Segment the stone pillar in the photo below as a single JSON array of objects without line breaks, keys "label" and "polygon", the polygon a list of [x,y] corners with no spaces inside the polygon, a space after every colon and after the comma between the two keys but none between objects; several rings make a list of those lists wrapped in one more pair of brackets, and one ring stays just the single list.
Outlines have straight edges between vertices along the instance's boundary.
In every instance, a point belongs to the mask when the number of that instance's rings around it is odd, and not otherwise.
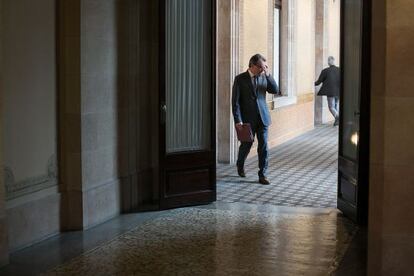
[{"label": "stone pillar", "polygon": [[63,230],[77,230],[83,228],[83,203],[82,188],[81,137],[81,63],[80,57],[81,39],[81,25],[80,27],[81,6],[80,1],[60,1],[59,10],[59,61],[60,66],[59,71],[59,144],[60,158],[59,163],[61,168],[60,173],[60,180],[62,188],[63,214],[62,222]]},{"label": "stone pillar", "polygon": [[239,0],[217,0],[217,88],[217,154],[218,162],[223,163],[231,163],[235,162],[237,150],[237,142],[235,138],[235,133],[233,119],[231,111],[231,99],[232,83],[239,67],[238,61],[239,51],[239,33],[238,35],[239,15],[238,10],[239,4]]},{"label": "stone pillar", "polygon": [[[3,174],[4,170],[0,169],[0,267],[8,263],[9,252],[8,239],[8,230],[6,218],[5,193],[5,189],[4,176]],[[2,147],[3,143],[1,138],[3,137],[2,132],[2,114],[3,110],[2,106],[3,98],[2,91],[0,91],[0,168],[4,168],[3,167],[3,161],[2,163],[3,152]],[[2,13],[3,12],[2,5],[2,0],[0,0],[0,60],[2,57]],[[2,74],[1,72],[2,68],[0,68],[0,83],[2,80]]]},{"label": "stone pillar", "polygon": [[93,226],[117,215],[120,211],[120,188],[118,172],[118,110],[117,41],[117,1],[113,0],[104,1],[62,0],[59,7],[60,19],[60,54],[59,97],[60,127],[59,131],[60,143],[60,162],[62,170],[61,177],[63,200],[63,230],[83,229]]},{"label": "stone pillar", "polygon": [[[315,0],[315,74],[315,81],[319,76],[320,72],[324,69],[326,62],[327,56],[326,56],[328,44],[327,43],[326,21],[327,17],[326,15],[327,11],[325,3],[326,0]],[[316,96],[317,90],[315,96],[315,124],[317,125],[323,123],[324,97]]]},{"label": "stone pillar", "polygon": [[158,133],[158,37],[154,32],[158,27],[158,1],[114,0],[97,1],[93,0],[62,0],[60,8],[60,58],[59,97],[61,161],[62,172],[61,177],[64,205],[64,230],[84,229],[105,221],[120,213],[143,208],[152,208],[158,194],[157,167]]},{"label": "stone pillar", "polygon": [[414,11],[414,3],[410,1],[396,0],[392,2],[383,0],[372,1],[373,9],[372,51],[371,114],[370,168],[369,221],[368,233],[369,237],[368,246],[368,275],[412,275],[412,262],[414,258],[414,207],[413,203],[414,191],[414,150],[412,143],[414,136],[414,96],[412,92],[414,81],[412,77],[414,73],[414,24],[412,18]]}]

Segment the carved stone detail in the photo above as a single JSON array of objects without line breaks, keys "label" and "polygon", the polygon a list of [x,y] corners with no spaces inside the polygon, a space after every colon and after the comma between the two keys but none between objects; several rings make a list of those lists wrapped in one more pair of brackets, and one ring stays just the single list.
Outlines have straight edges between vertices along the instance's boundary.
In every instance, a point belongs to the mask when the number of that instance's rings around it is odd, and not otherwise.
[{"label": "carved stone detail", "polygon": [[58,174],[57,159],[54,153],[48,160],[46,171],[47,172],[43,175],[33,177],[20,181],[16,182],[13,171],[10,167],[4,166],[4,173],[6,189],[6,196],[7,200],[9,200],[25,195],[58,185],[57,184],[57,176]]}]

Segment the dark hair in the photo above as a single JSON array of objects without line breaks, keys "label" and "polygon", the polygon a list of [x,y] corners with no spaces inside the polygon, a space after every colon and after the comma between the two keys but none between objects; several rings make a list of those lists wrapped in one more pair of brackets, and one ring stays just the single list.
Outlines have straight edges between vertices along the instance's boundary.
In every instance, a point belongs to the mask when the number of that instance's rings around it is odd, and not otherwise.
[{"label": "dark hair", "polygon": [[249,67],[253,67],[251,66],[256,65],[260,62],[258,61],[262,61],[266,62],[266,58],[260,54],[256,54],[252,56],[249,61]]}]

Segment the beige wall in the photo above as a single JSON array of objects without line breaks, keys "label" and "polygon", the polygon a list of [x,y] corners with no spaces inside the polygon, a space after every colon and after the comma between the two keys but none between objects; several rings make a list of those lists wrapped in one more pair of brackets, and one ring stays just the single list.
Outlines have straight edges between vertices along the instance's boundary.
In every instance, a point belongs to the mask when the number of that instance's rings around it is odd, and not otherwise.
[{"label": "beige wall", "polygon": [[[329,56],[334,56],[336,60],[336,64],[340,66],[340,6],[341,0],[332,1],[324,0],[315,0],[317,5],[316,10],[317,17],[316,22],[316,60],[315,80],[319,77],[320,73],[324,68],[328,67],[327,60]],[[326,96],[322,97],[316,97],[315,102],[315,124],[327,123],[335,119],[330,112],[327,103]]]},{"label": "beige wall", "polygon": [[377,0],[373,1],[372,80],[371,138],[370,175],[369,229],[369,244],[368,267],[369,275],[412,275],[413,271],[412,264],[414,257],[414,206],[413,202],[414,192],[414,149],[412,145],[414,134],[414,96],[412,91],[414,86],[414,34],[414,26],[412,18],[414,13],[414,5],[411,1],[397,0],[393,1]]},{"label": "beige wall", "polygon": [[56,119],[56,92],[55,19],[55,0],[26,1],[2,0],[1,18],[3,27],[2,55],[1,66],[3,75],[0,89],[3,93],[2,110],[3,127],[2,140],[6,187],[9,246],[13,250],[42,239],[58,232],[60,225],[59,217],[60,197],[57,191],[57,173],[56,154],[57,150]]},{"label": "beige wall", "polygon": [[296,11],[295,17],[296,21],[295,35],[296,39],[296,72],[295,76],[296,80],[296,95],[300,95],[308,93],[313,93],[314,89],[315,63],[315,4],[314,0],[297,0]]},{"label": "beige wall", "polygon": [[240,3],[240,15],[241,13],[240,22],[240,71],[244,71],[247,70],[250,57],[256,53],[260,53],[267,57],[268,57],[273,49],[269,49],[268,44],[268,35],[273,26],[269,24],[269,17],[268,8],[270,0],[242,0]]},{"label": "beige wall", "polygon": [[[285,83],[280,84],[282,88],[287,87],[292,91],[282,91],[286,94],[297,97],[296,102],[287,106],[277,108],[271,111],[271,115],[273,123],[269,131],[269,145],[274,146],[284,142],[313,128],[314,124],[314,97],[313,99],[315,68],[315,4],[314,0],[295,0],[295,3],[289,3],[289,8],[293,9],[293,26],[287,26],[288,6],[286,2],[282,3],[284,28],[293,27],[291,40],[288,42],[288,31],[282,32],[282,43],[292,43],[292,55],[289,60],[284,56],[282,59],[282,76],[288,69],[287,62],[294,63],[292,77],[295,85],[289,86]],[[251,56],[256,53],[263,53],[268,59],[269,66],[272,66],[272,60],[273,50],[272,46],[273,36],[273,0],[244,0],[239,2],[241,6],[240,35],[240,73],[248,68],[248,62]],[[282,50],[282,54],[286,55],[287,52]],[[283,83],[288,80],[282,79]]]},{"label": "beige wall", "polygon": [[[293,95],[301,95],[309,93],[313,93],[314,89],[315,73],[315,4],[314,0],[295,0],[294,13],[294,32],[293,37],[295,46],[294,49],[293,59],[288,62],[295,62],[295,69],[294,76],[296,83],[295,91],[291,91]],[[272,41],[273,24],[268,23],[273,21],[272,14],[269,10],[272,6],[273,0],[244,0],[240,2],[241,7],[240,34],[240,71],[246,70],[248,66],[248,62],[251,56],[256,53],[261,53],[268,57],[270,65],[273,50],[269,41]],[[287,70],[287,65],[282,65],[282,70]],[[282,4],[282,9],[287,8],[287,4]],[[287,41],[287,36],[281,39]]]},{"label": "beige wall", "polygon": [[[337,66],[341,65],[340,64],[340,6],[341,0],[334,1],[324,1],[327,6],[327,32],[328,36],[327,37],[327,55],[335,57]],[[326,58],[325,66],[328,66]]]}]

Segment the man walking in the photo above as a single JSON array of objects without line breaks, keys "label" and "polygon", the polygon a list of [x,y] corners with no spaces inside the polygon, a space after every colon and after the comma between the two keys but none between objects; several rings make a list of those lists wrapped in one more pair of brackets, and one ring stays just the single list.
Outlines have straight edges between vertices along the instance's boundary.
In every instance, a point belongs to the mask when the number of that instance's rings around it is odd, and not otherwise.
[{"label": "man walking", "polygon": [[[274,79],[269,73],[269,69],[266,63],[266,59],[261,54],[257,54],[251,57],[248,70],[235,77],[232,94],[232,110],[236,128],[241,128],[244,123],[250,123],[253,134],[257,136],[258,142],[258,148],[259,170],[258,174],[259,178],[259,183],[266,185],[271,184],[266,177],[266,172],[268,164],[268,147],[267,143],[268,135],[268,128],[271,123],[271,119],[266,101],[266,92],[273,94],[279,94],[279,88]],[[238,173],[240,177],[245,177],[244,164],[247,157],[252,146],[253,142],[241,142],[239,149],[237,164]]]},{"label": "man walking", "polygon": [[328,63],[329,67],[324,69],[321,73],[318,79],[315,83],[315,86],[319,86],[322,82],[323,84],[317,95],[320,96],[327,96],[328,106],[331,113],[335,119],[334,126],[337,126],[339,123],[339,109],[338,109],[340,89],[340,71],[339,67],[335,66],[335,59],[331,55],[328,59]]}]

